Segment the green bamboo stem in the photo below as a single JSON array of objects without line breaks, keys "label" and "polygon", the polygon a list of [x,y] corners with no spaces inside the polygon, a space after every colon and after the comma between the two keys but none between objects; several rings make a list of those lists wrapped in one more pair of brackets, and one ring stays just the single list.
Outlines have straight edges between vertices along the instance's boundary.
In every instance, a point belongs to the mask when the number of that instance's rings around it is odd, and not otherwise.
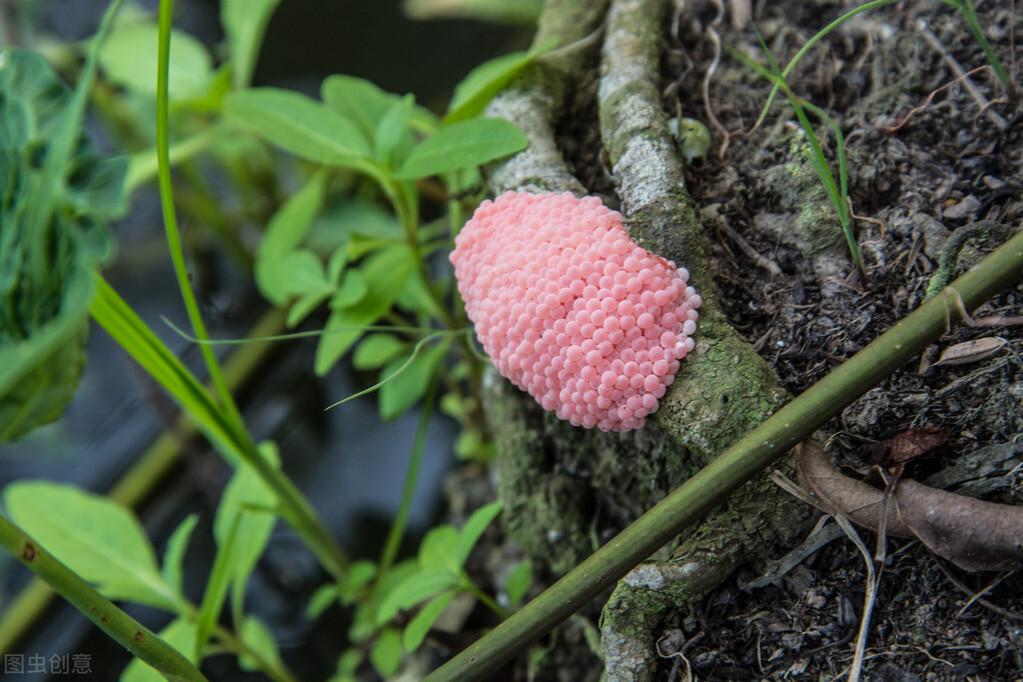
[{"label": "green bamboo stem", "polygon": [[53,556],[4,516],[0,516],[0,545],[43,580],[108,635],[172,682],[206,682],[206,677],[179,652],[101,595],[90,585]]},{"label": "green bamboo stem", "polygon": [[[193,421],[183,414],[174,428],[163,432],[146,450],[137,461],[119,480],[108,493],[108,498],[129,508],[139,504],[172,469],[184,444],[196,435],[197,430]],[[55,592],[41,579],[36,576],[6,607],[0,620],[0,655],[8,652],[42,614],[52,601]],[[241,345],[225,363],[225,379],[232,392],[241,387],[265,358],[271,346],[265,342]],[[264,315],[248,333],[249,338],[258,338],[277,334],[284,326],[285,315],[283,310],[274,308]]]},{"label": "green bamboo stem", "polygon": [[685,528],[695,523],[744,483],[756,476],[814,431],[937,339],[953,321],[959,321],[958,298],[969,313],[997,292],[1019,280],[1023,272],[1023,230],[1005,244],[835,370],[754,429],[523,608],[426,678],[433,682],[479,680],[574,613]]}]

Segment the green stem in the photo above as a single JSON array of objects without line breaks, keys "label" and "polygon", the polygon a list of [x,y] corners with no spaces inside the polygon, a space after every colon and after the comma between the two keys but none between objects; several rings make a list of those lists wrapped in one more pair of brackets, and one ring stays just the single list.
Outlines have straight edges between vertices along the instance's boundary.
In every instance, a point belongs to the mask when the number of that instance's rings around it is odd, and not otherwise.
[{"label": "green stem", "polygon": [[503,621],[510,617],[511,613],[510,611],[500,606],[495,600],[482,590],[473,582],[469,578],[464,578],[463,582],[463,586],[477,598],[482,603],[494,613]]},{"label": "green stem", "polygon": [[179,652],[101,595],[91,586],[5,517],[0,515],[0,545],[45,582],[108,635],[172,682],[206,682],[206,677]]},{"label": "green stem", "polygon": [[424,401],[404,483],[403,493],[399,508],[388,535],[379,565],[378,575],[384,576],[396,558],[405,529],[421,465],[428,428],[432,414],[437,391],[437,379],[436,374],[431,381]]},{"label": "green stem", "polygon": [[227,628],[218,625],[213,629],[218,642],[227,650],[237,655],[244,655],[252,658],[267,675],[276,682],[297,682],[297,679],[291,671],[284,666],[268,659],[259,652],[251,648]]},{"label": "green stem", "polygon": [[968,312],[1023,276],[1023,230],[988,257],[843,364],[746,435],[593,554],[515,614],[426,678],[432,682],[479,680],[574,613],[685,528],[695,523],[744,483],[753,478],[864,393],[914,357],[944,332],[951,321],[960,319],[956,299],[960,299]]},{"label": "green stem", "polygon": [[255,472],[277,495],[282,518],[292,526],[324,567],[336,579],[340,580],[347,565],[347,557],[320,520],[314,508],[282,470],[270,464],[258,451],[251,437],[244,427],[228,419],[207,390],[104,279],[97,275],[98,291],[90,310],[92,316],[128,354],[132,356],[196,421],[213,444],[230,459],[236,456],[253,468]]},{"label": "green stem", "polygon": [[[138,505],[172,469],[184,444],[196,435],[195,423],[184,414],[175,427],[164,431],[146,450],[107,494],[108,499],[130,508]],[[0,619],[0,655],[7,653],[41,615],[52,600],[54,593],[41,579],[35,578],[6,606]],[[266,357],[271,345],[263,343],[244,344],[231,355],[225,366],[225,377],[230,388],[235,391],[244,384]],[[257,338],[277,334],[283,329],[285,315],[282,309],[273,309],[262,317],[249,332],[247,338]]]},{"label": "green stem", "polygon": [[[160,0],[157,87],[157,141],[158,181],[167,242],[178,283],[190,322],[196,336],[204,340],[208,339],[207,331],[191,286],[177,221],[170,170],[171,166],[169,151],[169,56],[174,0]],[[241,428],[242,420],[238,409],[223,377],[219,363],[212,348],[201,344],[200,350],[216,395],[228,418],[237,427]]]}]

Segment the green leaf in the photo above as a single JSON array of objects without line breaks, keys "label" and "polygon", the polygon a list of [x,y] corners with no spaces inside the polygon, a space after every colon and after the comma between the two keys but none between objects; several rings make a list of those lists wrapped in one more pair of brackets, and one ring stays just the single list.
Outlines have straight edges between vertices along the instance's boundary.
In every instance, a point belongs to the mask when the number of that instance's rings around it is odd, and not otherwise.
[{"label": "green leaf", "polygon": [[376,615],[376,622],[378,626],[388,622],[400,611],[406,610],[457,585],[458,576],[444,569],[414,573],[399,584],[383,598]]},{"label": "green leaf", "polygon": [[338,598],[343,605],[350,605],[356,602],[364,589],[377,574],[377,567],[374,562],[366,560],[359,560],[351,564],[337,587]]},{"label": "green leaf", "polygon": [[432,571],[445,570],[453,575],[457,575],[461,568],[461,563],[453,560],[459,544],[459,534],[453,526],[444,525],[431,529],[422,540],[418,553],[418,566],[420,571]]},{"label": "green leaf", "polygon": [[524,134],[513,124],[501,119],[478,118],[457,122],[444,127],[415,147],[395,176],[402,179],[416,179],[445,173],[462,168],[474,167],[521,150],[528,146],[528,141]]},{"label": "green leaf", "polygon": [[394,628],[387,628],[380,633],[370,650],[370,660],[378,674],[385,678],[392,676],[397,672],[401,664],[403,654],[400,634]]},{"label": "green leaf", "polygon": [[113,599],[127,600],[175,611],[178,594],[161,578],[154,551],[137,519],[125,508],[103,497],[82,491],[74,487],[42,481],[25,481],[11,484],[4,489],[4,500],[10,519],[32,536],[54,556],[86,580],[95,583],[103,594]]},{"label": "green leaf", "polygon": [[[142,94],[155,97],[156,89],[158,26],[153,22],[123,24],[115,28],[104,43],[99,54],[99,63],[109,80]],[[172,101],[195,97],[203,94],[209,85],[212,74],[212,63],[209,53],[199,41],[182,31],[172,30],[168,82],[169,96]]]},{"label": "green leaf", "polygon": [[322,206],[326,176],[324,173],[316,173],[305,186],[287,200],[270,220],[265,234],[256,254],[255,267],[255,279],[261,291],[266,298],[277,305],[283,304],[289,298],[285,291],[288,274],[280,264],[284,256],[296,248],[306,236]]},{"label": "green leaf", "polygon": [[276,282],[280,288],[279,291],[289,297],[303,295],[311,293],[330,293],[332,288],[326,277],[323,264],[317,255],[307,249],[299,249],[283,255],[279,261],[280,274],[275,277]]},{"label": "green leaf", "polygon": [[228,119],[257,133],[269,141],[294,154],[315,162],[365,169],[370,152],[368,138],[350,121],[324,105],[300,93],[272,88],[254,88],[231,93],[224,98],[224,113]]},{"label": "green leaf", "polygon": [[271,17],[281,0],[221,0],[221,21],[227,38],[231,62],[234,88],[242,88],[248,85],[255,68],[264,33]]},{"label": "green leaf", "polygon": [[315,620],[338,601],[338,588],[336,584],[330,583],[322,585],[315,591],[307,605],[305,614],[308,619]]},{"label": "green leaf", "polygon": [[182,573],[184,556],[191,535],[198,521],[198,515],[190,513],[179,525],[172,534],[167,543],[163,559],[162,575],[165,583],[179,594],[183,594],[183,577]]},{"label": "green leaf", "polygon": [[502,510],[501,501],[496,501],[481,507],[473,512],[460,531],[454,558],[459,567],[463,566],[473,548],[486,529]]},{"label": "green leaf", "polygon": [[[255,567],[267,544],[276,521],[275,515],[263,510],[276,507],[277,499],[275,494],[252,467],[241,462],[224,491],[214,522],[214,535],[220,547],[228,546],[231,529],[235,528],[234,550],[230,554],[230,580],[234,588],[232,598],[237,612],[241,612],[242,601],[249,576]],[[270,441],[259,445],[259,453],[274,466],[279,468],[279,457],[275,446]]]},{"label": "green leaf", "polygon": [[528,559],[524,559],[515,566],[509,573],[506,580],[505,589],[509,606],[513,607],[519,604],[524,597],[532,583],[533,577],[533,570],[531,561]]},{"label": "green leaf", "polygon": [[[159,637],[176,649],[194,664],[200,662],[194,654],[193,645],[195,638],[195,625],[187,620],[178,617],[158,633]],[[120,682],[165,682],[165,677],[140,659],[134,657],[119,677]]]},{"label": "green leaf", "polygon": [[356,305],[365,297],[369,290],[366,280],[360,270],[353,268],[346,272],[343,280],[332,297],[330,304],[332,308],[347,308]]},{"label": "green leaf", "polygon": [[88,308],[95,293],[94,266],[110,259],[115,247],[106,223],[125,209],[124,175],[127,165],[124,159],[99,159],[94,153],[80,126],[95,66],[95,51],[91,49],[73,93],[41,55],[24,50],[0,48],[0,234],[0,443],[19,438],[34,428],[58,418],[73,395],[85,361]]},{"label": "green leaf", "polygon": [[[249,649],[258,653],[264,661],[278,669],[283,666],[276,640],[267,625],[254,616],[246,616],[239,633],[241,640]],[[239,667],[243,670],[252,672],[262,670],[263,666],[261,662],[250,656],[240,653],[238,657]]]},{"label": "green leaf", "polygon": [[419,611],[409,622],[403,632],[402,640],[405,651],[410,653],[415,651],[422,643],[434,623],[456,596],[456,591],[449,591],[435,597],[422,607]]},{"label": "green leaf", "polygon": [[336,673],[328,682],[356,682],[355,672],[364,660],[365,654],[361,648],[355,647],[347,650],[338,658]]},{"label": "green leaf", "polygon": [[337,361],[358,339],[362,333],[361,328],[371,324],[388,311],[402,289],[413,268],[410,251],[403,245],[381,249],[368,257],[361,268],[361,272],[366,281],[368,293],[357,305],[333,310],[325,328],[318,347],[315,365],[316,373],[322,376],[327,373]]},{"label": "green leaf", "polygon": [[381,418],[388,421],[399,416],[423,397],[428,389],[430,382],[447,350],[448,344],[443,342],[419,352],[404,369],[401,369],[409,359],[409,354],[404,354],[391,361],[381,374],[383,383],[380,387],[379,406]]},{"label": "green leaf", "polygon": [[[412,140],[409,122],[413,109],[415,100],[413,95],[408,95],[398,99],[390,106],[380,122],[374,134],[374,147],[376,158],[384,165],[389,168],[401,161],[407,148],[411,146]],[[406,146],[406,150],[401,149]]]},{"label": "green leaf", "polygon": [[482,112],[487,103],[521,71],[539,56],[550,50],[557,42],[550,41],[542,45],[525,52],[514,52],[487,61],[474,68],[455,88],[444,122],[451,123],[471,118]]},{"label": "green leaf", "polygon": [[301,322],[311,313],[330,297],[332,291],[328,290],[311,292],[300,297],[291,307],[288,312],[286,323],[288,327],[293,327],[297,325]]},{"label": "green leaf", "polygon": [[351,76],[338,74],[327,77],[321,87],[321,95],[326,105],[355,124],[368,139],[373,139],[378,125],[398,98],[393,94],[385,92],[367,80]]},{"label": "green leaf", "polygon": [[484,22],[535,26],[543,8],[544,0],[405,0],[403,6],[406,15],[413,19],[469,19]]},{"label": "green leaf", "polygon": [[381,367],[408,346],[405,342],[390,334],[382,333],[375,333],[366,336],[356,349],[352,361],[354,368],[361,370],[377,369]]}]

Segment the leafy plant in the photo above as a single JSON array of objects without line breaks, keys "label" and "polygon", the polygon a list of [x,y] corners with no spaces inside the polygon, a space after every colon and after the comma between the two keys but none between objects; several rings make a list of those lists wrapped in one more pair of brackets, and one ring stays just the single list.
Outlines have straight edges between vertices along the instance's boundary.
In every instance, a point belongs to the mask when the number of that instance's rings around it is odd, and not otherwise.
[{"label": "leafy plant", "polygon": [[[464,313],[452,298],[451,273],[429,266],[430,255],[449,247],[480,165],[521,150],[527,142],[515,125],[478,116],[488,100],[544,50],[509,55],[477,68],[460,87],[444,120],[416,104],[413,96],[388,93],[361,79],[338,74],[323,81],[322,101],[278,88],[248,88],[264,30],[280,0],[225,0],[221,7],[229,60],[220,69],[200,42],[171,26],[173,2],[162,0],[157,22],[136,11],[114,27],[107,41],[94,40],[73,94],[40,56],[19,50],[0,53],[0,107],[0,172],[18,182],[5,185],[3,224],[43,225],[50,248],[4,229],[0,257],[38,275],[40,253],[57,253],[61,259],[31,292],[41,314],[19,299],[3,312],[4,333],[49,339],[30,355],[16,348],[16,363],[0,363],[3,387],[26,386],[22,369],[34,363],[68,386],[27,395],[4,392],[0,417],[11,404],[10,434],[20,435],[39,422],[37,411],[52,420],[72,393],[81,349],[89,313],[167,392],[235,469],[212,522],[217,552],[201,595],[185,594],[182,565],[192,537],[206,530],[197,515],[185,517],[168,541],[161,561],[131,512],[99,496],[48,482],[16,482],[3,492],[8,515],[108,598],[158,607],[174,617],[149,649],[183,653],[178,663],[147,655],[124,670],[123,680],[159,679],[176,665],[199,664],[210,655],[230,651],[244,670],[260,670],[277,681],[291,680],[268,626],[245,609],[245,587],[279,517],[294,527],[333,578],[310,604],[311,615],[337,601],[356,609],[355,648],[338,661],[341,678],[368,659],[382,675],[397,670],[405,653],[418,647],[441,612],[459,593],[471,594],[502,615],[505,610],[467,578],[462,564],[497,509],[494,505],[478,511],[461,531],[444,525],[430,533],[418,560],[397,561],[425,444],[426,429],[440,394],[473,439],[473,452],[486,450],[477,399],[479,357],[468,338]],[[226,385],[192,289],[177,217],[178,207],[198,211],[240,259],[252,258],[256,285],[272,305],[286,307],[289,327],[325,317],[316,360],[317,372],[326,373],[353,347],[353,367],[380,376],[362,395],[376,390],[382,418],[393,419],[423,401],[402,501],[379,562],[349,562],[302,495],[282,472],[272,444],[255,445]],[[186,311],[212,383],[207,389],[96,271],[113,251],[104,224],[124,211],[128,192],[155,179],[160,190],[167,243]],[[95,98],[101,117],[132,152],[131,161],[96,159],[80,132],[85,99],[97,68],[113,94]],[[222,168],[240,195],[265,208],[233,215],[217,206],[195,161],[201,156]],[[444,589],[424,603],[409,600],[410,583],[435,570],[436,548],[454,539],[458,561],[445,565]],[[447,194],[453,219],[422,223],[423,187]],[[279,177],[299,178],[298,191],[278,205],[268,205],[254,189]],[[268,225],[254,255],[237,236],[239,225],[252,219]],[[74,362],[44,355],[54,349],[68,353]],[[39,396],[59,398],[57,407],[42,406]],[[524,591],[522,571],[508,594]],[[175,167],[185,181],[170,182]],[[155,110],[155,128],[144,121]]]}]

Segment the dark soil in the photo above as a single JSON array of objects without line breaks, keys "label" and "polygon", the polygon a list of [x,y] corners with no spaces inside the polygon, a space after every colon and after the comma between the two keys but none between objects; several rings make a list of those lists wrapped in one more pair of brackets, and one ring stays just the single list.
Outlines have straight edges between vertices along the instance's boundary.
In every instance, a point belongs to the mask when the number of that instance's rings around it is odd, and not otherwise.
[{"label": "dark soil", "polygon": [[[702,84],[715,57],[714,32],[723,45],[765,63],[751,21],[734,26],[732,12],[747,2],[722,3],[689,1],[667,28],[664,73],[665,110],[704,121],[713,132],[713,145],[705,158],[687,168],[688,190],[704,218],[718,286],[731,323],[771,363],[791,394],[802,392],[922,303],[945,250],[962,245],[952,276],[964,270],[1020,228],[1023,209],[1023,106],[1010,100],[989,67],[973,73],[968,82],[989,104],[983,105],[949,65],[954,62],[967,72],[988,63],[960,16],[941,2],[913,2],[864,13],[821,41],[787,79],[796,93],[826,110],[841,127],[847,146],[850,199],[865,266],[865,280],[854,269],[839,225],[807,158],[805,139],[788,104],[780,96],[758,131],[751,132],[771,85],[723,50],[704,101]],[[864,601],[865,563],[853,543],[843,537],[825,546],[768,587],[746,591],[738,587],[763,571],[752,567],[665,625],[658,646],[665,659],[658,680],[845,679]],[[868,641],[864,680],[1023,680],[1023,576],[963,572],[912,541],[890,541]],[[935,455],[910,466],[905,475],[921,479],[986,446],[1021,442],[1023,433],[1023,326],[958,327],[827,425],[827,451],[852,473],[869,471],[865,456],[871,445],[918,426],[940,427],[950,439]],[[819,29],[852,5],[818,0],[804,3],[754,3],[752,20],[782,65]],[[613,188],[601,151],[592,80],[577,86],[575,114],[566,118],[558,138],[578,178],[613,205]],[[1000,58],[1019,83],[1023,52],[1013,34],[1023,35],[1023,14],[1009,2],[977,2],[980,22]],[[576,657],[564,653],[529,673],[530,679],[587,679],[599,676],[600,663],[580,639],[577,625],[567,624],[559,636],[575,642]],[[1006,340],[997,353],[962,364],[933,366],[945,349],[965,341],[992,337]],[[976,318],[1023,315],[1023,287],[1018,286],[977,311]],[[990,499],[1023,505],[1023,470],[1008,471]],[[817,130],[835,169],[835,139],[822,124]],[[862,529],[863,541],[872,549],[875,535]],[[969,598],[996,582],[981,602]]]},{"label": "dark soil", "polygon": [[[707,106],[731,136],[722,156],[724,136],[717,130],[709,157],[688,170],[689,191],[705,217],[719,285],[731,322],[774,367],[790,392],[799,394],[921,303],[943,252],[956,230],[976,232],[960,253],[958,272],[993,249],[1019,227],[1023,211],[1023,108],[1008,101],[989,68],[972,76],[972,84],[992,104],[984,111],[951,70],[947,58],[969,71],[987,62],[959,16],[938,2],[920,2],[863,14],[823,40],[788,78],[797,94],[826,109],[841,127],[847,143],[850,196],[866,268],[866,282],[858,278],[810,165],[802,158],[792,110],[781,97],[757,133],[747,134],[768,96],[769,84],[726,53],[710,82],[708,103],[701,96],[702,82],[715,51],[708,31],[717,30],[723,44],[764,62],[750,27],[734,30],[728,14],[716,26],[713,2],[679,17],[665,60],[666,105],[671,112],[677,99],[683,113],[708,122]],[[776,586],[745,592],[736,587],[744,575],[709,596],[665,631],[663,679],[737,680],[742,679],[842,679],[847,673],[862,609],[865,580],[864,560],[851,542],[842,537],[795,568]],[[1023,579],[1015,573],[986,593],[987,604],[966,605],[970,596],[1004,575],[961,572],[914,542],[890,542],[867,647],[866,680],[1023,680]],[[829,424],[829,452],[862,472],[868,446],[919,425],[942,427],[951,437],[938,456],[919,464],[909,475],[921,477],[981,447],[1023,439],[1023,329],[1019,327],[964,327],[955,328],[917,362],[904,367]],[[840,3],[760,3],[753,16],[764,39],[782,65],[816,31],[842,12]],[[1008,69],[1023,55],[1011,35],[1023,27],[1023,16],[1005,3],[987,2],[978,9],[981,23]],[[930,367],[945,348],[964,341],[995,336],[1008,341],[997,354],[962,365]],[[803,250],[786,235],[807,211],[835,232],[834,244]],[[978,311],[976,317],[1022,314],[1023,290],[1019,286]],[[1023,477],[1018,469],[1000,501],[1023,503]],[[819,262],[845,259],[835,275]],[[908,113],[945,85],[929,104],[906,120]],[[862,531],[864,541],[873,548],[873,533]],[[826,144],[834,161],[834,137]]]}]

